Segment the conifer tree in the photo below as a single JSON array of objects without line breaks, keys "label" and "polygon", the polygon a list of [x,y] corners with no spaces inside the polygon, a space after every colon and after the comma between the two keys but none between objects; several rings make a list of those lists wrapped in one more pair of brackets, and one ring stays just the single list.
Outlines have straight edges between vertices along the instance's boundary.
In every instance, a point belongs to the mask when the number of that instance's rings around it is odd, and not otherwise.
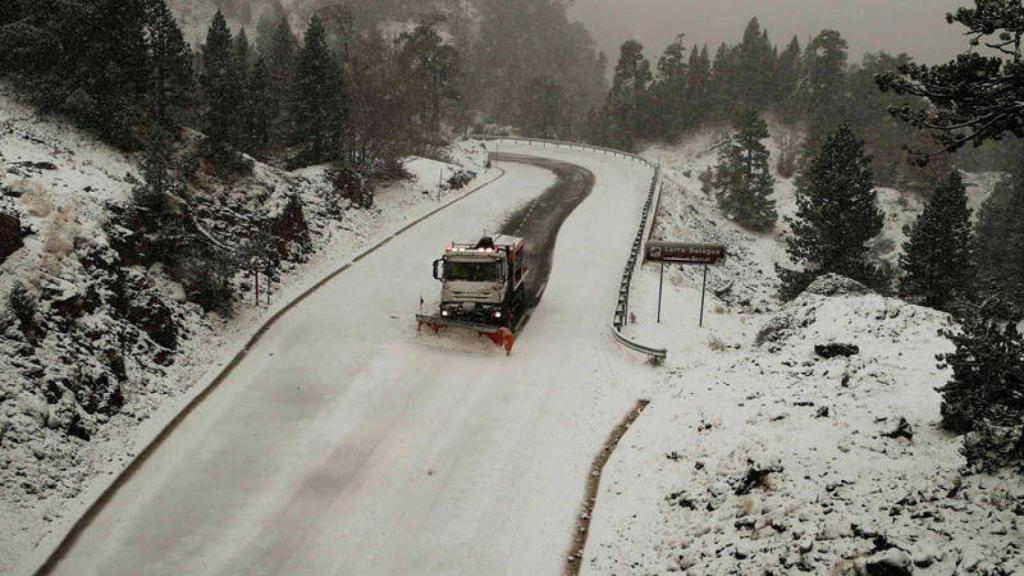
[{"label": "conifer tree", "polygon": [[255,64],[249,77],[246,89],[246,100],[244,124],[245,128],[244,139],[248,150],[258,153],[264,151],[270,143],[272,99],[269,72],[264,58],[260,57]]},{"label": "conifer tree", "polygon": [[687,115],[687,102],[689,98],[686,49],[683,43],[684,36],[680,34],[675,41],[666,48],[657,65],[657,79],[652,89],[651,102],[655,109],[656,130],[655,136],[672,141],[677,139],[692,121]]},{"label": "conifer tree", "polygon": [[924,211],[913,225],[907,227],[908,240],[904,245],[899,261],[904,274],[899,290],[903,297],[920,302],[929,307],[950,311],[956,299],[970,298],[969,289],[973,275],[973,258],[971,220],[971,212],[967,204],[966,188],[958,171],[952,171],[945,182],[936,189]]},{"label": "conifer tree", "polygon": [[252,67],[255,63],[251,46],[244,28],[241,28],[234,40],[233,53],[237,72],[236,72],[239,82],[245,87],[248,83]]},{"label": "conifer tree", "polygon": [[180,116],[186,107],[192,103],[194,92],[194,85],[191,48],[184,40],[181,30],[167,5],[165,0],[147,0],[146,27],[150,74],[150,99],[155,121],[167,127],[172,125],[176,117]]},{"label": "conifer tree", "polygon": [[327,47],[325,27],[319,16],[314,15],[305,34],[303,46],[298,56],[294,98],[295,141],[303,146],[302,163],[320,163],[340,156],[341,138],[349,110],[349,104],[341,70],[334,56]]},{"label": "conifer tree", "polygon": [[941,409],[943,428],[956,433],[966,434],[963,452],[970,464],[985,469],[993,469],[1012,463],[1020,466],[1024,461],[1024,354],[1024,340],[1017,326],[1021,317],[999,299],[991,299],[968,311],[959,329],[943,332],[955,344],[955,352],[940,356],[941,367],[952,367],[952,377],[939,391],[943,398]]},{"label": "conifer tree", "polygon": [[708,111],[710,107],[711,63],[706,45],[699,49],[696,44],[691,52],[687,73],[687,91],[686,116],[695,128],[701,126],[708,118]]},{"label": "conifer tree", "polygon": [[606,105],[604,134],[607,139],[603,144],[625,150],[634,150],[637,137],[648,133],[650,111],[647,105],[649,92],[653,78],[649,62],[643,53],[643,45],[634,40],[629,40],[623,44]]},{"label": "conifer tree", "polygon": [[762,29],[757,18],[753,18],[749,23],[744,33],[742,43],[736,48],[735,79],[738,100],[736,105],[759,110],[766,108],[772,102],[772,74],[775,64],[773,56],[773,48],[767,35],[767,30]]},{"label": "conifer tree", "polygon": [[771,172],[769,159],[770,154],[762,141],[769,137],[767,124],[756,111],[749,109],[737,115],[734,125],[735,132],[719,148],[719,162],[715,169],[712,186],[716,189],[719,205],[728,217],[743,226],[758,231],[764,231],[773,228],[778,217],[773,197],[775,180]]},{"label": "conifer tree", "polygon": [[848,43],[837,30],[823,30],[808,45],[805,55],[805,78],[802,83],[804,104],[809,117],[827,119],[833,122],[842,117],[846,103],[846,88],[845,84],[848,60]]},{"label": "conifer tree", "polygon": [[213,143],[233,145],[238,144],[239,126],[239,110],[242,105],[242,88],[233,51],[232,35],[222,14],[219,10],[211,23],[203,51],[203,67],[202,84],[204,100],[204,126],[207,136]]},{"label": "conifer tree", "polygon": [[270,52],[265,55],[269,78],[270,89],[269,114],[271,118],[271,142],[276,145],[286,146],[290,144],[294,131],[293,100],[298,43],[287,19],[283,14],[276,24],[272,38]]},{"label": "conifer tree", "polygon": [[1011,178],[1000,183],[980,211],[976,232],[976,247],[978,276],[976,285],[983,297],[997,296],[1024,312],[1024,166],[1015,170]]},{"label": "conifer tree", "polygon": [[798,207],[796,219],[788,219],[793,233],[787,240],[790,259],[799,266],[799,270],[778,269],[783,285],[782,296],[788,299],[799,295],[816,277],[828,273],[836,273],[875,287],[880,287],[882,280],[876,267],[867,261],[868,243],[882,231],[884,219],[878,207],[871,166],[871,158],[865,154],[864,144],[844,123],[826,139],[819,154],[798,181],[797,201]]},{"label": "conifer tree", "polygon": [[526,88],[527,94],[521,98],[521,108],[519,122],[526,134],[532,137],[557,139],[565,136],[568,128],[567,101],[565,91],[561,84],[555,79],[547,76],[537,78],[530,82]]},{"label": "conifer tree", "polygon": [[798,96],[798,87],[803,73],[802,66],[803,55],[798,37],[794,35],[787,47],[778,57],[774,77],[774,98],[784,122],[791,123],[797,122],[802,111],[799,105]]}]

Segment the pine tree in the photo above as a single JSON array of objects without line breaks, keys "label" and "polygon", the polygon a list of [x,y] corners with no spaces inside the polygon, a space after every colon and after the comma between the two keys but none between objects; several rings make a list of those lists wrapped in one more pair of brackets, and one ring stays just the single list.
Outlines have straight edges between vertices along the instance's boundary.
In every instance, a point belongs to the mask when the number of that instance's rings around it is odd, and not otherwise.
[{"label": "pine tree", "polygon": [[658,75],[652,90],[651,99],[656,117],[656,136],[671,141],[676,140],[691,122],[687,115],[687,102],[689,98],[688,81],[688,64],[686,56],[686,49],[683,43],[684,36],[680,34],[674,43],[669,45],[659,60],[657,67]]},{"label": "pine tree", "polygon": [[833,122],[842,117],[847,103],[845,85],[848,61],[848,43],[837,30],[824,30],[810,42],[805,53],[805,78],[801,85],[803,90],[803,97],[807,115],[813,119],[828,119]]},{"label": "pine tree", "polygon": [[767,124],[755,110],[746,110],[738,115],[734,124],[735,132],[719,148],[719,162],[715,169],[712,185],[716,190],[719,205],[729,218],[748,228],[758,231],[764,231],[773,228],[778,217],[773,197],[775,181],[770,168],[770,154],[762,141],[769,137]]},{"label": "pine tree", "polygon": [[269,77],[270,90],[269,113],[271,120],[271,141],[274,145],[285,146],[289,145],[295,131],[293,110],[294,106],[293,100],[296,64],[297,42],[286,17],[282,16],[278,21],[273,34],[270,52],[265,54]]},{"label": "pine tree", "polygon": [[[973,8],[962,7],[946,16],[950,24],[957,23],[965,27],[970,49],[949,62],[936,66],[906,63],[898,70],[878,77],[878,83],[882,90],[912,96],[918,103],[923,99],[929,100],[923,107],[917,103],[894,106],[889,110],[897,117],[914,127],[928,129],[948,151],[954,152],[969,144],[980,145],[989,140],[999,140],[1004,134],[1024,137],[1024,108],[1020,104],[1024,99],[1024,69],[1021,65],[1024,54],[1024,21],[1021,2],[1016,0],[975,0]],[[927,162],[926,155],[918,161]],[[979,51],[978,45],[988,49]]]},{"label": "pine tree", "polygon": [[787,123],[795,123],[803,112],[799,107],[798,91],[800,80],[803,74],[802,64],[803,56],[801,46],[798,38],[795,34],[791,41],[784,51],[779,55],[774,76],[774,98],[783,120]]},{"label": "pine tree", "polygon": [[244,28],[241,28],[234,40],[233,55],[236,68],[236,74],[240,83],[244,86],[248,84],[252,68],[255,63],[251,46]]},{"label": "pine tree", "polygon": [[967,433],[963,452],[970,464],[990,469],[1014,462],[1019,466],[1024,460],[1024,352],[1024,339],[1016,326],[1021,319],[1004,302],[992,299],[973,309],[962,320],[960,329],[943,332],[956,347],[953,353],[940,356],[941,368],[952,367],[952,377],[940,391],[943,399],[941,409],[943,427],[955,433]]},{"label": "pine tree", "polygon": [[166,127],[171,127],[177,117],[182,116],[186,108],[192,103],[194,94],[194,85],[191,48],[184,40],[182,32],[169,8],[164,0],[147,0],[146,27],[150,74],[150,99],[155,121]]},{"label": "pine tree", "polygon": [[803,269],[797,271],[780,268],[779,273],[783,283],[782,296],[788,299],[797,296],[818,276],[828,273],[836,273],[874,287],[882,287],[881,273],[867,260],[868,242],[879,234],[883,227],[883,215],[878,208],[871,167],[871,158],[864,153],[864,144],[844,123],[825,140],[820,153],[798,181],[797,202],[797,219],[788,219],[793,233],[787,240],[790,259]]},{"label": "pine tree", "polygon": [[771,102],[773,98],[771,82],[774,67],[773,48],[767,35],[767,30],[762,29],[757,18],[753,18],[745,30],[741,44],[737,47],[735,56],[736,60],[735,78],[738,101],[734,104],[740,107],[761,110],[766,108]]},{"label": "pine tree", "polygon": [[340,67],[327,47],[325,29],[320,18],[314,15],[305,34],[303,47],[298,57],[294,99],[295,131],[294,140],[304,146],[302,163],[318,163],[338,158],[340,154],[342,132],[349,113],[349,102]]},{"label": "pine tree", "polygon": [[966,299],[970,297],[969,289],[973,276],[973,261],[971,212],[967,204],[966,188],[958,171],[952,171],[946,181],[936,189],[924,211],[913,225],[907,227],[908,240],[904,245],[899,261],[904,274],[899,291],[903,297],[920,302],[929,307],[950,311],[956,299]]},{"label": "pine tree", "polygon": [[983,297],[997,296],[1024,312],[1024,166],[1019,166],[1011,178],[1000,183],[980,211],[976,232],[976,247],[978,276],[976,285]]},{"label": "pine tree", "polygon": [[685,116],[694,128],[701,127],[708,119],[708,113],[710,106],[711,64],[706,44],[700,49],[695,45],[691,53],[687,73],[687,99]]},{"label": "pine tree", "polygon": [[634,150],[636,139],[650,133],[650,110],[648,106],[649,91],[654,78],[650,67],[650,63],[644,55],[642,45],[633,39],[623,44],[613,80],[613,84],[608,96],[605,114],[605,145],[625,150]]},{"label": "pine tree", "polygon": [[526,94],[520,100],[521,111],[519,117],[519,124],[527,135],[532,137],[556,139],[565,137],[568,129],[567,101],[565,91],[556,79],[546,76],[536,78],[526,86]]},{"label": "pine tree", "polygon": [[73,89],[88,95],[88,99],[72,98],[72,114],[80,118],[105,139],[119,146],[133,149],[138,146],[137,128],[142,121],[142,105],[149,91],[149,70],[146,45],[146,10],[142,0],[97,0],[92,7],[93,22],[74,23],[88,27],[95,25],[82,45],[73,46],[68,69],[58,72],[70,76],[77,85]]},{"label": "pine tree", "polygon": [[205,108],[204,123],[207,137],[213,142],[219,145],[237,145],[239,138],[239,111],[243,103],[241,81],[232,48],[232,35],[222,14],[219,10],[211,23],[203,51],[203,67],[202,84]]},{"label": "pine tree", "polygon": [[249,77],[245,92],[245,116],[243,120],[245,129],[244,140],[248,150],[255,153],[263,152],[270,145],[270,135],[272,119],[271,112],[271,98],[269,73],[264,58],[260,57],[255,64]]},{"label": "pine tree", "polygon": [[440,132],[443,111],[446,103],[457,101],[461,98],[458,82],[461,75],[461,63],[459,51],[444,41],[435,28],[444,20],[438,17],[424,19],[412,32],[402,34],[399,39],[401,46],[400,54],[404,67],[408,74],[406,81],[412,95],[420,110],[420,124],[426,136],[434,139]]}]

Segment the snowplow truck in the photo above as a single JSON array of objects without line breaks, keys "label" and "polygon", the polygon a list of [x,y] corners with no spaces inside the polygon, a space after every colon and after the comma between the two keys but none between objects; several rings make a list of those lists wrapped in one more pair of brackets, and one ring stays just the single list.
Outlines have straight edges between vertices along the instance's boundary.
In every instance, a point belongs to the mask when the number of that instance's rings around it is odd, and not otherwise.
[{"label": "snowplow truck", "polygon": [[514,344],[515,332],[522,322],[526,308],[525,282],[528,274],[525,243],[523,238],[503,235],[492,237],[485,237],[476,243],[453,243],[446,247],[444,256],[433,263],[433,277],[442,283],[440,308],[435,315],[417,314],[418,328],[428,327],[436,333],[448,327],[466,328],[487,337],[510,353]]}]

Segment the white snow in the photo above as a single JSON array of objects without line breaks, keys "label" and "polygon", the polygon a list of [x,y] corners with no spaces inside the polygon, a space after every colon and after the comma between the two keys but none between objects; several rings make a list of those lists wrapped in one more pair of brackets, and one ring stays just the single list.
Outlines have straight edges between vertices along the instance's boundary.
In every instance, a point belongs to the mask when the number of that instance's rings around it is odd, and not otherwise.
[{"label": "white snow", "polygon": [[[724,266],[711,269],[705,328],[699,328],[701,268],[668,269],[661,325],[656,324],[659,268],[646,264],[635,281],[632,310],[637,322],[627,332],[645,342],[669,347],[665,378],[649,385],[651,403],[606,465],[583,564],[583,574],[661,574],[675,572],[707,574],[815,573],[854,574],[885,554],[900,562],[910,557],[919,573],[1019,573],[1023,570],[1019,520],[1024,484],[1018,475],[961,476],[960,439],[939,429],[939,392],[950,373],[937,367],[936,356],[952,347],[938,332],[951,323],[945,315],[874,294],[805,295],[783,306],[776,299],[775,263],[786,264],[782,225],[775,234],[757,235],[743,231],[722,216],[712,198],[701,193],[697,175],[715,160],[707,150],[713,136],[705,135],[674,149],[656,148],[647,153],[667,167],[656,238],[725,243],[733,256]],[[923,200],[883,188],[878,197],[888,220],[877,255],[892,262],[903,240],[902,227],[920,212]],[[816,344],[857,344],[860,354],[826,360],[815,353]],[[972,204],[978,206],[998,177],[968,175]],[[793,182],[780,179],[777,194],[781,215],[795,212]],[[739,489],[750,470],[767,471],[764,482],[747,492]],[[913,439],[889,436],[904,418],[912,429]]]}]

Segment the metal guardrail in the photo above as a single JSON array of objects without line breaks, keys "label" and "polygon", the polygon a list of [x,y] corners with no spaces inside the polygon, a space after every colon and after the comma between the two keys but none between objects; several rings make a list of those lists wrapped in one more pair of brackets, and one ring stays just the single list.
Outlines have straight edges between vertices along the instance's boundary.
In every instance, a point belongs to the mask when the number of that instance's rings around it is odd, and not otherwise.
[{"label": "metal guardrail", "polygon": [[655,212],[660,201],[661,181],[661,169],[660,165],[640,156],[617,150],[573,142],[508,136],[470,135],[469,138],[485,141],[503,141],[521,143],[568,147],[572,149],[595,151],[640,162],[652,168],[654,173],[643,211],[639,229],[632,245],[620,286],[617,303],[611,328],[613,337],[622,345],[637,352],[650,356],[652,360],[659,362],[667,358],[667,349],[650,347],[631,340],[622,333],[623,328],[627,325],[629,316],[629,305],[632,279],[638,263],[642,263],[644,247],[652,232]]}]

